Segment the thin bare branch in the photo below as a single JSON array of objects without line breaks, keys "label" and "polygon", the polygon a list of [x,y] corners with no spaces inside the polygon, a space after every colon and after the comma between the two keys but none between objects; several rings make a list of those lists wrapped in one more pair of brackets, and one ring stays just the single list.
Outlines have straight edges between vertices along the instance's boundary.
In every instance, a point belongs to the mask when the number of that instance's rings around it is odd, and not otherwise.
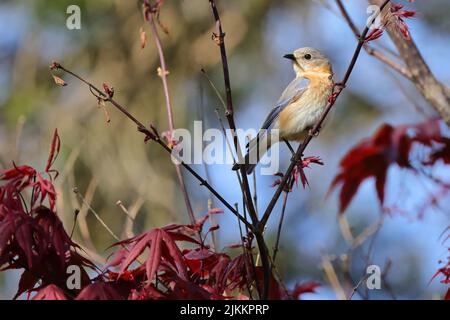
[{"label": "thin bare branch", "polygon": [[[209,0],[216,25],[217,31],[213,36],[220,49],[226,95],[227,109],[225,114],[229,124],[233,136],[233,140],[238,160],[242,159],[242,154],[238,138],[236,134],[236,127],[234,119],[232,97],[228,63],[224,39],[225,35],[222,26],[219,14],[216,5],[215,0]],[[264,276],[264,282],[262,296],[263,299],[267,299],[269,290],[271,271],[269,255],[268,249],[263,236],[263,231],[258,228],[253,228],[253,229],[260,253]],[[259,221],[253,202],[248,180],[244,166],[241,166],[240,170],[246,203],[251,220],[254,227],[258,226]]]},{"label": "thin bare branch", "polygon": [[[395,26],[396,25],[387,23],[387,27],[386,28],[389,35],[411,75],[411,80],[421,94],[428,102],[439,114],[449,127],[450,125],[450,95],[446,85],[437,80],[424,59],[413,39],[406,39]],[[380,5],[384,0],[369,0],[370,3],[376,5]],[[385,15],[383,19],[390,19],[390,15]]]},{"label": "thin bare branch", "polygon": [[221,196],[214,188],[193,169],[175,154],[172,154],[172,150],[159,136],[155,128],[152,126],[148,128],[136,118],[123,106],[110,96],[103,92],[91,83],[75,73],[67,69],[57,62],[53,62],[51,69],[59,69],[71,75],[87,85],[92,90],[96,92],[105,102],[109,102],[121,112],[130,120],[136,124],[138,131],[144,134],[147,140],[152,140],[159,144],[164,150],[176,158],[185,169],[199,181],[201,185],[205,187],[229,210],[235,215],[248,227],[252,230],[255,228]]},{"label": "thin bare branch", "polygon": [[[403,76],[410,80],[412,79],[412,75],[406,67],[393,60],[386,55],[380,51],[372,47],[365,43],[363,47],[369,55],[373,56],[387,65],[399,73]],[[354,23],[344,5],[341,0],[336,0],[336,3],[342,14],[342,15],[357,39],[360,37],[358,29]]]},{"label": "thin bare branch", "polygon": [[[169,136],[172,140],[174,128],[173,111],[171,102],[167,77],[169,73],[167,69],[165,58],[161,42],[155,22],[153,13],[149,13],[144,15],[148,21],[150,25],[153,36],[157,49],[160,61],[161,66],[158,70],[158,74],[162,80],[165,99],[168,118],[169,126]],[[181,169],[179,165],[175,165],[176,169],[176,173],[185,202],[186,207],[191,223],[194,224],[196,220],[195,215],[193,211],[191,202],[189,196],[184,178]]]},{"label": "thin bare branch", "polygon": [[82,195],[81,195],[76,187],[75,188],[74,186],[73,191],[79,198],[88,209],[88,210],[92,212],[94,216],[100,223],[105,229],[113,238],[119,242],[121,240],[109,227],[104,221],[98,214],[91,206]]},{"label": "thin bare branch", "polygon": [[272,257],[272,267],[274,267],[274,264],[276,260],[277,255],[279,248],[279,244],[281,235],[282,227],[285,215],[285,211],[287,203],[287,201],[289,193],[288,191],[285,191],[282,207],[280,219],[278,226],[277,232],[276,241],[273,252]]}]

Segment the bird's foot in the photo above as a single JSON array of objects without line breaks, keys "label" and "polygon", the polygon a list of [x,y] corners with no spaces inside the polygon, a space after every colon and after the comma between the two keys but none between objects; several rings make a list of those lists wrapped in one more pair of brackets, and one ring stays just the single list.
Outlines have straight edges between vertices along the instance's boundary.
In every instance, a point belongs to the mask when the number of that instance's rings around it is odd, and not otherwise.
[{"label": "bird's foot", "polygon": [[315,131],[314,128],[310,128],[309,131],[309,135],[315,137],[317,137],[319,135],[321,128],[321,126],[319,126]]},{"label": "bird's foot", "polygon": [[345,88],[347,86],[342,82],[336,82],[338,83],[334,83],[334,88],[338,88],[336,89],[341,90]]}]

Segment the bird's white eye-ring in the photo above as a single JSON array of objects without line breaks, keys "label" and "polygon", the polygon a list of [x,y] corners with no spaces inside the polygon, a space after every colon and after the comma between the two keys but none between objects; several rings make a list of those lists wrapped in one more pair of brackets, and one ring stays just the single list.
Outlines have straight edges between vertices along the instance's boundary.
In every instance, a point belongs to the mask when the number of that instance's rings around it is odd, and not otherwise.
[{"label": "bird's white eye-ring", "polygon": [[304,57],[306,60],[310,60],[312,58],[311,54],[305,54]]}]

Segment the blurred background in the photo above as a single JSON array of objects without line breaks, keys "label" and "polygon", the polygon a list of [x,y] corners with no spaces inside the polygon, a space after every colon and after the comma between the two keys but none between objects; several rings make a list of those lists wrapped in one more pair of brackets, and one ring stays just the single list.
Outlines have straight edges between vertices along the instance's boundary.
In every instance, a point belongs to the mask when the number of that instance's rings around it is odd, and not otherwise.
[{"label": "blurred background", "polygon": [[[116,203],[120,200],[135,217],[134,233],[171,223],[188,223],[188,218],[173,166],[166,153],[156,144],[145,144],[134,125],[113,109],[108,107],[112,122],[106,123],[104,113],[86,87],[73,79],[55,72],[69,84],[65,87],[56,87],[48,67],[53,59],[100,86],[104,81],[116,89],[115,97],[145,124],[152,123],[162,132],[169,129],[161,81],[156,72],[159,62],[149,27],[142,19],[141,2],[112,0],[12,1],[2,0],[0,4],[0,168],[10,168],[13,162],[44,169],[54,129],[58,129],[63,144],[55,167],[61,172],[56,182],[58,197],[57,209],[68,231],[72,228],[75,208],[81,210],[74,238],[88,249],[93,259],[100,263],[112,252],[106,249],[114,240],[72,190],[74,186],[114,232],[122,236],[128,218]],[[407,172],[394,168],[390,169],[387,186],[388,203],[404,208],[404,214],[382,215],[371,180],[364,183],[345,215],[346,221],[339,222],[336,192],[326,197],[328,188],[338,169],[339,160],[355,144],[372,133],[381,123],[399,124],[420,122],[435,114],[409,82],[363,52],[347,88],[337,103],[332,121],[311,144],[305,156],[320,156],[326,165],[306,170],[311,187],[296,189],[289,197],[278,259],[278,270],[289,287],[301,282],[314,280],[323,284],[315,294],[306,294],[303,298],[320,299],[337,299],[341,293],[329,280],[330,273],[335,272],[346,291],[360,280],[369,261],[386,271],[381,290],[369,291],[370,298],[427,299],[440,297],[446,288],[437,281],[429,281],[447,255],[441,234],[449,224],[449,195],[442,198],[438,206],[420,210],[434,187]],[[337,79],[345,72],[356,44],[353,34],[340,15],[333,0],[312,1],[218,0],[226,38],[237,125],[241,128],[258,128],[286,85],[293,79],[292,66],[282,56],[299,47],[310,46],[320,49],[332,60]],[[204,120],[204,129],[220,127],[214,111],[221,103],[200,71],[203,67],[222,93],[223,83],[218,48],[211,39],[214,23],[207,0],[166,0],[161,13],[161,21],[169,30],[168,36],[160,32],[170,75],[169,80],[176,128],[193,129],[193,120]],[[413,37],[437,78],[450,85],[450,65],[446,58],[450,48],[450,1],[430,0],[411,4],[402,0],[408,8],[419,12],[418,17],[408,21]],[[230,203],[241,202],[238,184],[228,165],[211,165],[208,169],[211,184],[221,192]],[[226,211],[217,219],[221,226],[218,236],[219,250],[240,240],[235,217]],[[185,174],[195,214],[199,217],[207,213],[209,193]],[[352,234],[357,235],[380,222],[384,224],[348,257],[349,247],[339,226],[347,222]],[[258,207],[264,209],[273,194],[274,177],[257,175]],[[0,272],[0,299],[10,299],[17,289],[18,271]],[[349,0],[344,2],[358,26],[363,27],[367,18],[367,1]],[[81,8],[81,30],[66,29],[66,7],[74,4]],[[281,201],[273,213],[266,235],[272,248],[281,207]],[[141,50],[140,27],[146,31],[148,40],[145,48]],[[394,48],[386,34],[376,44]],[[442,178],[450,179],[449,169],[437,168]],[[281,161],[281,170],[287,168],[289,156]],[[205,166],[195,165],[196,169],[205,176]]]}]

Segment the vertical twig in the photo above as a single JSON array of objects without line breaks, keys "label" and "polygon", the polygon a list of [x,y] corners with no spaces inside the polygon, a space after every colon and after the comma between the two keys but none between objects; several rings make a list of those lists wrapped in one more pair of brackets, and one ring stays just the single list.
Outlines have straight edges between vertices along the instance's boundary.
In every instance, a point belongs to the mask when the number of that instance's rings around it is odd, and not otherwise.
[{"label": "vertical twig", "polygon": [[[202,123],[205,123],[204,110],[203,87],[200,83],[199,88],[200,96],[199,94],[200,102],[197,108],[198,113],[197,117],[201,119]],[[212,185],[212,181],[208,165],[203,160],[203,165],[205,173],[205,177],[208,182]],[[214,230],[210,233],[212,245],[212,249],[216,252],[217,246],[217,238],[216,233]],[[207,203],[208,211],[215,207],[213,195],[210,191],[210,196]],[[215,215],[209,215],[210,224],[215,226]],[[202,151],[204,147],[202,139],[201,145]]]},{"label": "vertical twig", "polygon": [[[174,125],[173,116],[173,111],[171,103],[169,89],[167,79],[168,72],[160,38],[158,32],[154,19],[154,13],[149,10],[151,9],[145,10],[146,7],[144,3],[144,15],[147,21],[149,22],[153,36],[157,49],[160,61],[160,69],[158,70],[158,74],[162,81],[165,99],[168,118],[169,126],[169,139],[172,140],[173,138]],[[184,199],[187,210],[191,223],[195,224],[195,215],[193,211],[191,203],[184,178],[181,169],[180,165],[176,165],[176,172],[177,176]]]},{"label": "vertical twig", "polygon": [[[251,256],[253,254],[247,252],[247,249],[244,242],[244,237],[242,229],[241,223],[238,219],[237,224],[238,222],[240,237],[243,254],[247,256]],[[251,286],[248,277],[246,277],[247,283],[247,289],[250,299],[254,300],[253,299],[252,293],[251,290]],[[236,202],[235,207],[238,212],[238,203],[237,204]],[[254,269],[254,265],[252,262],[253,271],[254,273],[255,267]]]},{"label": "vertical twig", "polygon": [[347,298],[338,278],[329,256],[323,256],[322,261],[322,266],[326,276],[331,285],[336,293],[338,299],[340,300],[344,300]]},{"label": "vertical twig", "polygon": [[[223,31],[219,14],[214,0],[209,0],[214,18],[216,23],[217,33],[213,36],[220,49],[226,95],[227,108],[226,115],[233,137],[233,140],[238,160],[242,159],[242,153],[240,147],[238,138],[236,134],[236,128],[234,118],[232,97],[228,63],[224,39],[225,34]],[[267,299],[269,290],[271,271],[269,255],[268,249],[263,236],[263,229],[258,228],[259,220],[254,206],[247,176],[243,165],[240,170],[246,202],[252,224],[255,228],[254,233],[257,243],[260,252],[264,277],[264,282],[262,296],[263,299]]]},{"label": "vertical twig", "polygon": [[282,227],[285,215],[285,211],[287,203],[287,201],[289,193],[290,192],[286,191],[285,192],[283,200],[281,213],[280,220],[278,226],[276,240],[272,256],[272,268],[275,263],[277,255],[279,248],[279,244],[281,235]]}]

